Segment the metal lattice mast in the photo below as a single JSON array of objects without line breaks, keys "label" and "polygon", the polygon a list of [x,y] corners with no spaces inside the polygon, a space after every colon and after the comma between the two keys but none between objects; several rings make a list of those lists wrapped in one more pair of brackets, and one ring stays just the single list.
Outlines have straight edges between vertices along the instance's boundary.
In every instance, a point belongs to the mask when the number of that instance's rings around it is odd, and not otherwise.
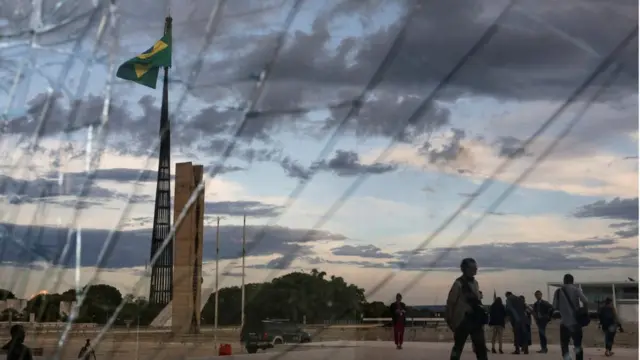
[{"label": "metal lattice mast", "polygon": [[[163,93],[160,123],[160,137],[161,135],[158,169],[151,248],[150,258],[153,258],[165,239],[169,234],[171,227],[171,192],[170,183],[171,179],[170,136],[170,122],[168,108],[168,68],[164,67]],[[173,263],[173,238],[164,249],[152,268],[149,300],[151,304],[168,304],[172,299]],[[172,18],[167,16],[165,24],[165,34],[171,31]]]}]

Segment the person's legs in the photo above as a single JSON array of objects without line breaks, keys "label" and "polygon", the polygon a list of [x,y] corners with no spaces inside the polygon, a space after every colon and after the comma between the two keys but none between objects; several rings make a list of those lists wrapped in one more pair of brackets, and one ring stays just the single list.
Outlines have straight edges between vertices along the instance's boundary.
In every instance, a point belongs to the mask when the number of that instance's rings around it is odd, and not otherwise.
[{"label": "person's legs", "polygon": [[518,333],[517,329],[516,324],[515,322],[511,322],[511,327],[513,335],[513,338],[514,352],[518,353],[519,351]]},{"label": "person's legs", "polygon": [[450,360],[459,360],[461,356],[466,341],[469,334],[468,326],[463,323],[455,330],[454,335],[454,344],[452,348],[450,356]]},{"label": "person's legs", "polygon": [[546,353],[547,351],[547,343],[546,330],[547,322],[543,321],[541,321],[537,323],[541,349],[540,352],[542,353]]},{"label": "person's legs", "polygon": [[512,324],[514,332],[514,337],[515,349],[514,354],[519,354],[521,349],[524,349],[526,341],[525,335],[524,332],[524,326],[525,325],[520,322],[515,322]]},{"label": "person's legs", "polygon": [[402,348],[404,337],[404,333],[405,327],[404,323],[400,323],[399,325],[398,323],[398,331],[397,329],[398,337],[398,341],[397,345],[401,348]]},{"label": "person's legs", "polygon": [[398,323],[394,323],[393,326],[393,332],[394,342],[397,347],[399,345],[398,330]]},{"label": "person's legs", "polygon": [[399,333],[399,330],[398,323],[394,323],[393,326],[393,342],[397,345],[395,346],[400,346],[400,338],[398,337]]},{"label": "person's legs", "polygon": [[582,345],[583,335],[583,331],[581,327],[577,326],[573,331],[571,334],[571,337],[573,341],[576,360],[583,360],[583,350]]},{"label": "person's legs", "polygon": [[477,360],[487,360],[488,358],[485,337],[483,327],[479,327],[472,330],[470,333],[472,343],[475,348],[475,352]]},{"label": "person's legs", "polygon": [[498,331],[498,327],[496,326],[492,326],[491,329],[492,337],[491,335],[491,340],[492,352],[495,352],[495,345],[497,338]]},{"label": "person's legs", "polygon": [[498,336],[499,352],[502,353],[503,351],[503,337],[504,327],[500,326],[497,327],[498,331]]},{"label": "person's legs", "polygon": [[528,324],[524,324],[523,322],[522,327],[522,338],[523,340],[521,344],[521,350],[522,350],[524,354],[528,354],[528,350],[529,346],[531,343],[531,336],[530,325]]},{"label": "person's legs", "polygon": [[613,347],[616,334],[616,329],[613,329],[610,333],[610,348],[609,350],[612,355],[612,347]]},{"label": "person's legs", "polygon": [[561,353],[564,360],[570,359],[569,348],[569,344],[571,337],[571,333],[569,329],[563,325],[560,325],[560,341]]},{"label": "person's legs", "polygon": [[604,337],[605,347],[606,355],[612,348],[611,333],[607,328],[603,329]]}]

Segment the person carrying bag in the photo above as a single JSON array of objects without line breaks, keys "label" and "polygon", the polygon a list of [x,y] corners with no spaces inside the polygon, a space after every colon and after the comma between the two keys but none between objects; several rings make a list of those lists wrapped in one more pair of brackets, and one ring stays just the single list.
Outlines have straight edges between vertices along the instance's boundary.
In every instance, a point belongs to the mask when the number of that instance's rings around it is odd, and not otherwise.
[{"label": "person carrying bag", "polygon": [[[560,344],[563,358],[570,359],[569,350],[569,343],[573,341],[576,360],[583,360],[584,355],[582,347],[583,333],[582,329],[590,323],[590,319],[588,313],[588,302],[581,289],[574,284],[574,277],[570,274],[565,274],[562,287],[556,290],[554,294],[553,307],[559,311],[561,316],[560,325]],[[579,306],[582,302],[582,307]]]}]

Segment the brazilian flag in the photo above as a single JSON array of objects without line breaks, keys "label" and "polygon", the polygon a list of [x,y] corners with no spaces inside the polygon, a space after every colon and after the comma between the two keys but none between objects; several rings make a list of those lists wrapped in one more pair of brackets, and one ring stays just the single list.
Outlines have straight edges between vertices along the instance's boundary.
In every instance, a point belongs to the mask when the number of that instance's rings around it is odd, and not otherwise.
[{"label": "brazilian flag", "polygon": [[132,81],[145,86],[155,89],[160,67],[171,67],[171,33],[169,32],[158,41],[152,47],[141,54],[125,62],[118,68],[116,76],[119,78]]}]

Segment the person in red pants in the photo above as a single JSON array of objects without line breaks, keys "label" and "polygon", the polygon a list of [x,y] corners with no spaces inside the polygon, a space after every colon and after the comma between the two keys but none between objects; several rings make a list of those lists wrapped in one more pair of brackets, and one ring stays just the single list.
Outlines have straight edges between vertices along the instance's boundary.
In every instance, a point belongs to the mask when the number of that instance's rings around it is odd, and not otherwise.
[{"label": "person in red pants", "polygon": [[406,320],[406,305],[402,301],[402,295],[398,293],[396,296],[396,301],[390,305],[390,310],[391,314],[394,337],[395,344],[397,349],[402,349],[404,335],[404,331]]}]

